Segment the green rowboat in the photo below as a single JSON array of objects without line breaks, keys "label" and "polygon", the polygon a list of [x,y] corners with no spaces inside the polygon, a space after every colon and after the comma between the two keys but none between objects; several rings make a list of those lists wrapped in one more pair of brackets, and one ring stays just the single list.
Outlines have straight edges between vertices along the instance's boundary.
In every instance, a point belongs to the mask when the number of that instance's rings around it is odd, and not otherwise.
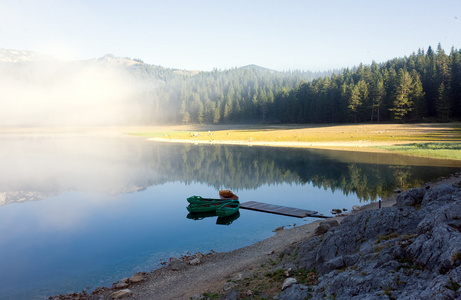
[{"label": "green rowboat", "polygon": [[204,205],[209,204],[214,204],[218,203],[219,204],[223,204],[228,202],[232,200],[228,199],[220,199],[208,198],[204,198],[200,196],[192,196],[187,198],[187,201],[192,204],[200,204]]},{"label": "green rowboat", "polygon": [[187,210],[191,213],[198,213],[215,212],[218,207],[227,203],[217,202],[210,202],[206,203],[191,203],[187,206]]},{"label": "green rowboat", "polygon": [[238,212],[239,211],[240,203],[238,200],[233,200],[229,202],[219,206],[216,209],[216,213],[218,216],[219,217],[225,217],[230,216]]}]

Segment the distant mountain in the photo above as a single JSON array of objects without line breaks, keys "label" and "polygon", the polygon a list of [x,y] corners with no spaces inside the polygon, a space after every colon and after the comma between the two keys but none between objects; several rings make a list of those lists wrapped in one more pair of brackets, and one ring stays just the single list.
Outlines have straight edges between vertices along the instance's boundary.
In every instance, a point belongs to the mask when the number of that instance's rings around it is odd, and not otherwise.
[{"label": "distant mountain", "polygon": [[273,70],[263,67],[253,64],[249,64],[251,65],[247,65],[239,68],[237,69],[249,69],[261,71],[273,73],[274,72],[278,72]]},{"label": "distant mountain", "polygon": [[136,60],[129,58],[127,58],[117,57],[111,54],[106,54],[106,55],[97,59],[96,60],[96,61],[108,64],[122,65],[129,66],[140,64],[145,64],[140,60]]},{"label": "distant mountain", "polygon": [[[109,66],[120,66],[127,67],[135,71],[143,70],[143,72],[150,73],[148,74],[160,72],[165,74],[166,73],[175,74],[181,76],[192,76],[206,71],[178,69],[163,67],[159,65],[154,65],[148,64],[139,59],[134,59],[127,57],[118,57],[111,54],[107,54],[99,58],[77,61],[72,61],[72,63],[91,63],[93,62],[102,63]],[[47,55],[32,51],[28,51],[7,49],[0,49],[0,62],[9,63],[45,61],[44,60],[51,62],[52,61],[58,62],[59,60]],[[262,67],[254,64],[246,65],[236,69],[249,69],[273,73],[277,71]],[[155,70],[155,72],[151,71]]]},{"label": "distant mountain", "polygon": [[7,49],[0,49],[0,62],[8,62],[12,63],[25,62],[30,62],[40,60],[52,60],[52,58],[50,57],[36,52],[30,51],[11,50]]}]

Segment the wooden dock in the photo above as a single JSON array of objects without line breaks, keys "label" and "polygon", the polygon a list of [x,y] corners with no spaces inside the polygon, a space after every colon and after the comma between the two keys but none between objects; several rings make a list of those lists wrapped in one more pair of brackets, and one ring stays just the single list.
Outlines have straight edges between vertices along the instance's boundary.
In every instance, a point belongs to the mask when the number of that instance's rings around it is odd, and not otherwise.
[{"label": "wooden dock", "polygon": [[284,215],[288,216],[301,218],[308,217],[315,217],[328,218],[328,217],[316,214],[319,212],[302,209],[283,206],[254,201],[248,201],[250,202],[241,203],[240,208],[252,210],[269,213]]}]

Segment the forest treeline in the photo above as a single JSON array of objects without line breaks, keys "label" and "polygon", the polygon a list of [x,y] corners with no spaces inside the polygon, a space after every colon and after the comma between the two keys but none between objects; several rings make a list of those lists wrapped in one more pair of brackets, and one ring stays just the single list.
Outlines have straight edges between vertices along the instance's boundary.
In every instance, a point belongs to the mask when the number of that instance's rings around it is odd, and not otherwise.
[{"label": "forest treeline", "polygon": [[[430,47],[425,51],[421,49],[407,57],[393,59],[383,63],[362,64],[354,68],[321,73],[296,71],[278,72],[255,66],[250,66],[222,71],[217,70],[180,75],[169,72],[168,76],[158,77],[160,83],[142,93],[137,100],[141,102],[146,109],[143,121],[148,123],[205,124],[250,123],[344,123],[377,122],[408,122],[435,121],[442,122],[461,119],[461,51],[453,48],[448,55],[439,43],[435,51]],[[142,73],[138,68],[138,75]]]},{"label": "forest treeline", "polygon": [[[165,69],[160,67],[153,68],[138,69],[143,65],[135,65],[137,77],[153,77],[157,79],[151,89],[145,91],[138,99],[140,105],[148,110],[144,112],[144,121],[148,123],[187,124],[219,124],[264,122],[271,121],[269,114],[273,115],[273,106],[276,96],[283,90],[292,90],[301,82],[310,82],[316,78],[331,75],[333,71],[318,72],[300,71],[279,72],[253,65],[221,71],[216,69],[210,72],[193,72]],[[142,72],[149,72],[147,76]]]}]

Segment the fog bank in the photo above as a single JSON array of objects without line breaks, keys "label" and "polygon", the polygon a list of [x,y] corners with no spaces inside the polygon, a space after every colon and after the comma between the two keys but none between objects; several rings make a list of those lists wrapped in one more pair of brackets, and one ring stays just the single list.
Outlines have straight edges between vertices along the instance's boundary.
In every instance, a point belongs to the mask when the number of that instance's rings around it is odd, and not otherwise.
[{"label": "fog bank", "polygon": [[155,87],[155,82],[136,79],[134,75],[129,72],[128,66],[137,62],[127,59],[115,62],[111,61],[106,58],[97,60],[74,62],[64,62],[51,59],[41,59],[30,61],[0,62],[0,126],[89,126],[112,125],[133,125],[145,123],[148,114],[146,110],[147,100],[142,95]]}]

